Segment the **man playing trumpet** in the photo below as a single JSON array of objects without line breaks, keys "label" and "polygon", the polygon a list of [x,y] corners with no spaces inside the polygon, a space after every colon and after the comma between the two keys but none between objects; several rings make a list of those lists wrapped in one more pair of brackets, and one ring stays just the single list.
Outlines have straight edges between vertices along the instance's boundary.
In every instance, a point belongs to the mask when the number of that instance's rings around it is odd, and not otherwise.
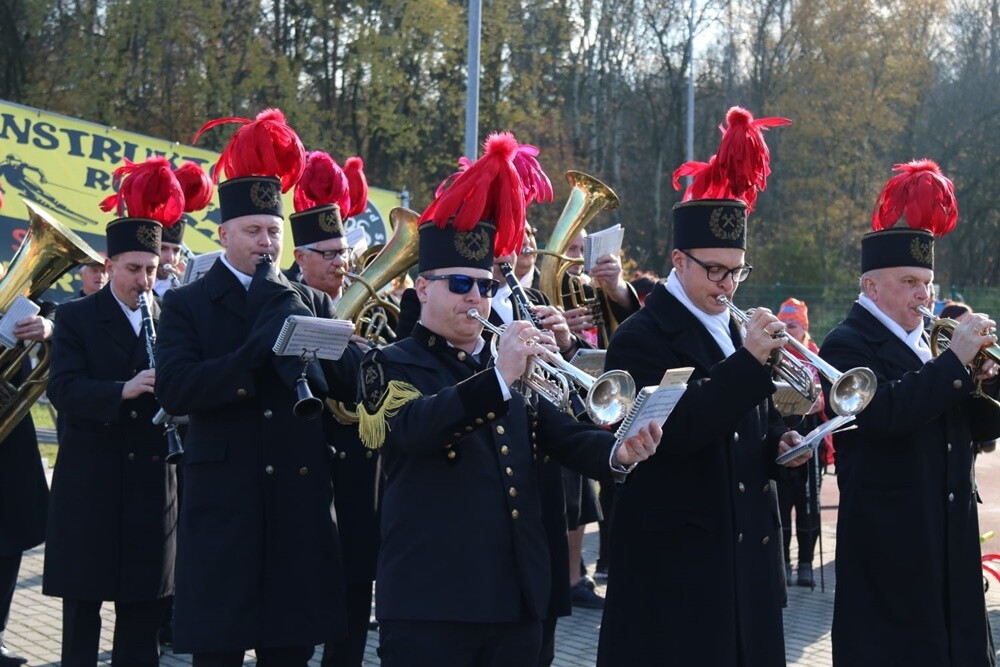
[{"label": "man playing trumpet", "polygon": [[[982,585],[973,442],[995,438],[1000,432],[1000,405],[971,395],[975,379],[967,369],[985,345],[996,345],[995,322],[982,314],[972,314],[954,330],[949,349],[932,359],[919,307],[930,307],[934,237],[951,231],[959,216],[952,184],[932,161],[927,160],[900,165],[880,196],[873,217],[873,230],[862,239],[860,295],[845,320],[827,336],[819,353],[835,367],[869,366],[879,380],[873,400],[857,417],[857,429],[837,437],[837,478],[840,491],[836,568],[837,584],[833,625],[833,665],[859,667],[889,664],[987,666],[995,663]],[[989,361],[980,369],[989,378],[995,378],[996,367]],[[996,396],[997,384],[991,379],[985,388]],[[908,226],[897,224],[904,210]]]}]

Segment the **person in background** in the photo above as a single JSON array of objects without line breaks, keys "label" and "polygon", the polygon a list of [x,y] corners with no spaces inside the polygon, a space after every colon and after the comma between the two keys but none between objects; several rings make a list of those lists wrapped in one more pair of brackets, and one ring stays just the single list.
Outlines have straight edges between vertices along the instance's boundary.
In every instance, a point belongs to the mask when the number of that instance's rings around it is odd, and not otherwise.
[{"label": "person in background", "polygon": [[[798,547],[797,586],[814,587],[813,566],[814,550],[820,530],[819,506],[820,476],[820,459],[828,459],[827,449],[832,450],[832,436],[828,436],[821,447],[821,451],[804,466],[780,469],[776,478],[781,521],[782,525],[786,580],[788,585],[792,585],[792,569],[790,555],[790,547],[793,530],[792,517],[793,509],[795,514],[794,530]],[[812,352],[818,354],[819,349],[809,335],[808,305],[799,299],[789,298],[780,305],[777,318],[786,326],[786,334],[805,346]],[[783,419],[787,427],[804,435],[826,420],[823,410],[825,403],[821,391],[819,397],[806,414],[782,414]],[[812,372],[814,385],[819,390],[820,376],[814,367],[805,362],[804,366]],[[786,347],[786,352],[800,359],[805,360],[793,347]]]},{"label": "person in background", "polygon": [[108,274],[107,269],[104,263],[88,263],[80,266],[78,270],[78,276],[81,282],[81,287],[73,298],[79,298],[93,294],[101,290],[108,281]]}]

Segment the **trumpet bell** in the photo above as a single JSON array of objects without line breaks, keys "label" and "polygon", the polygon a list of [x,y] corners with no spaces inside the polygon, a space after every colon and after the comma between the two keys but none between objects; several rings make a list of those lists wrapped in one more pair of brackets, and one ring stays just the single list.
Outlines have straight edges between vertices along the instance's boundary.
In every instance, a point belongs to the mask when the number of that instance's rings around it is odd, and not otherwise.
[{"label": "trumpet bell", "polygon": [[873,398],[877,387],[877,381],[875,375],[868,367],[856,367],[845,372],[832,384],[829,394],[829,401],[834,412],[841,416],[855,416],[865,409]]},{"label": "trumpet bell", "polygon": [[634,379],[626,372],[621,370],[612,370],[604,373],[595,379],[586,396],[586,404],[587,412],[593,422],[598,425],[605,426],[619,422],[625,417],[635,399],[636,393],[636,387]]}]

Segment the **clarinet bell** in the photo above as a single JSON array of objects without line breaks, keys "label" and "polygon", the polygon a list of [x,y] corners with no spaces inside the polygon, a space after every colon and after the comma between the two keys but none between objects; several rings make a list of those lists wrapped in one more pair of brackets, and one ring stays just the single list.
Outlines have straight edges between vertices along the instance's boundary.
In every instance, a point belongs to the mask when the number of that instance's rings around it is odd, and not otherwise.
[{"label": "clarinet bell", "polygon": [[323,409],[323,402],[318,398],[313,396],[306,377],[302,376],[296,380],[296,390],[297,400],[293,408],[293,414],[299,418],[310,420],[318,418]]},{"label": "clarinet bell", "polygon": [[175,425],[171,424],[166,431],[168,450],[165,460],[168,464],[179,464],[184,452],[181,437]]}]

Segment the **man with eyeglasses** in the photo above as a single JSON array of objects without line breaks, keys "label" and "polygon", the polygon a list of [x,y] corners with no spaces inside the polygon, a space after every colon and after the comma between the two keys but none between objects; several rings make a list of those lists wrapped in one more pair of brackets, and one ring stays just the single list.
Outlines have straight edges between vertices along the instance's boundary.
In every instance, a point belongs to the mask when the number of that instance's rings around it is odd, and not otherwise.
[{"label": "man with eyeglasses", "polygon": [[[661,433],[654,422],[617,448],[609,432],[577,421],[536,396],[526,401],[515,386],[533,357],[559,353],[552,337],[522,320],[512,320],[498,340],[495,361],[482,336],[483,324],[468,316],[471,309],[486,318],[500,282],[491,276],[494,257],[514,252],[522,240],[524,201],[512,202],[505,210],[495,196],[485,210],[455,212],[472,204],[463,195],[476,186],[497,194],[522,191],[518,175],[510,161],[517,144],[509,134],[509,143],[498,145],[496,136],[488,140],[485,156],[471,166],[421,215],[417,293],[421,306],[420,318],[409,338],[368,354],[361,368],[360,432],[365,445],[381,448],[386,479],[382,510],[376,612],[380,622],[380,656],[383,667],[419,666],[536,665],[540,655],[542,626],[551,588],[550,557],[543,523],[536,460],[549,455],[607,483],[655,451]],[[482,183],[484,171],[498,175],[493,183]]]},{"label": "man with eyeglasses", "polygon": [[[785,664],[781,608],[785,592],[777,505],[772,481],[777,455],[802,439],[786,429],[769,398],[774,391],[769,360],[772,352],[784,346],[783,325],[767,308],[756,309],[743,337],[719,297],[730,299],[752,270],[745,260],[747,206],[743,200],[691,200],[674,206],[673,268],[665,284],[658,284],[647,298],[644,307],[620,326],[609,345],[606,368],[629,370],[639,386],[659,383],[665,369],[694,366],[688,388],[664,426],[666,447],[633,473],[630,483],[618,489],[611,555],[612,563],[598,654],[598,665],[708,664],[773,667]],[[790,465],[801,465],[808,457],[804,455]]]},{"label": "man with eyeglasses", "polygon": [[[361,667],[367,638],[377,555],[379,546],[378,519],[380,466],[378,452],[364,447],[359,438],[357,423],[342,423],[327,406],[321,416],[325,441],[329,450],[334,497],[346,585],[347,634],[345,638],[325,642],[321,667]],[[342,296],[344,277],[342,272],[348,269],[352,254],[338,204],[316,206],[291,214],[290,220],[295,260],[301,271],[301,282],[327,294],[336,305]],[[367,340],[354,335],[354,343],[367,350]],[[346,406],[353,410],[355,406],[351,403]]]}]

